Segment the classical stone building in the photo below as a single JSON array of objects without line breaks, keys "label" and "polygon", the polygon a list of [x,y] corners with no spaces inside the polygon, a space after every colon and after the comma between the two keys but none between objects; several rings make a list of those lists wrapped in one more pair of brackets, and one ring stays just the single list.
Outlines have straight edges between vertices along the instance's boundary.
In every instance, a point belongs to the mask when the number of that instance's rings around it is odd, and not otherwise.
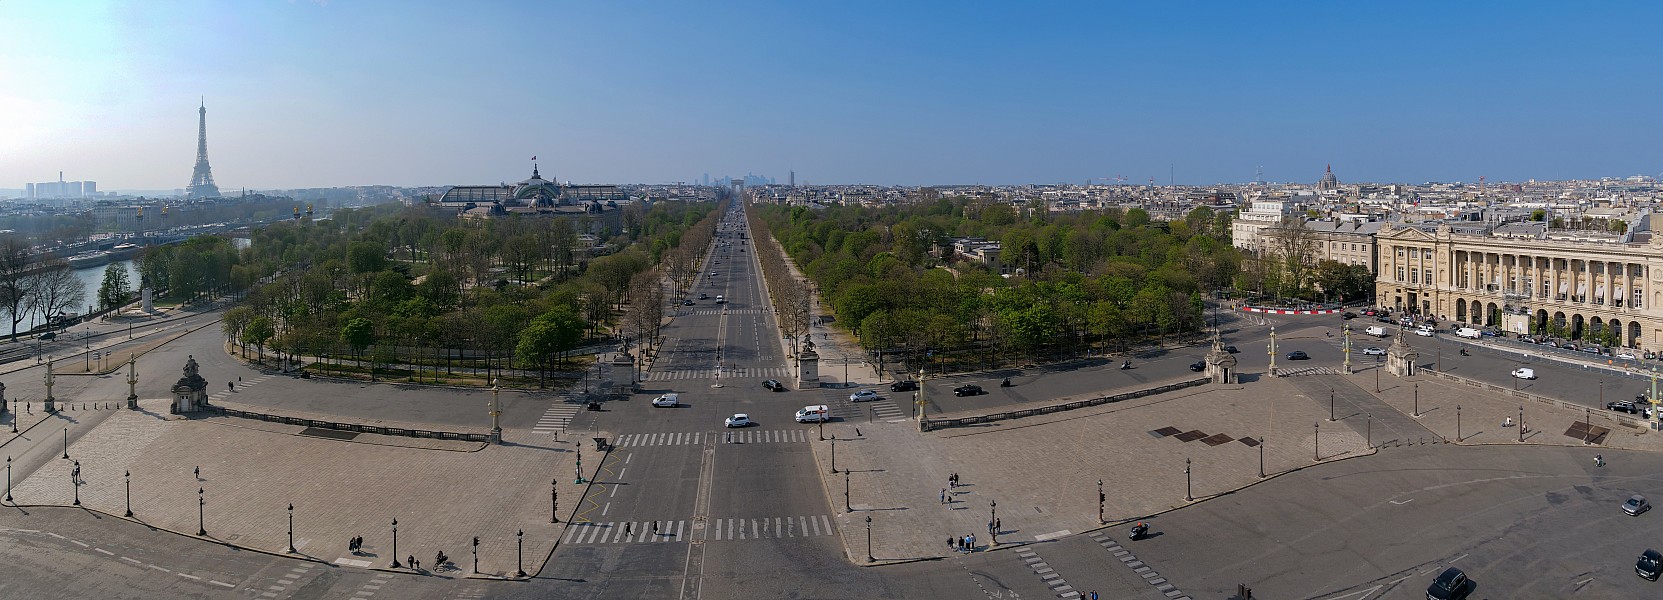
[{"label": "classical stone building", "polygon": [[1551,230],[1539,223],[1517,223],[1498,227],[1479,226],[1457,229],[1446,223],[1422,226],[1385,223],[1378,232],[1377,306],[1464,323],[1497,327],[1514,334],[1541,334],[1654,350],[1663,348],[1663,237],[1654,236],[1643,218],[1634,229],[1622,234],[1585,231]]}]

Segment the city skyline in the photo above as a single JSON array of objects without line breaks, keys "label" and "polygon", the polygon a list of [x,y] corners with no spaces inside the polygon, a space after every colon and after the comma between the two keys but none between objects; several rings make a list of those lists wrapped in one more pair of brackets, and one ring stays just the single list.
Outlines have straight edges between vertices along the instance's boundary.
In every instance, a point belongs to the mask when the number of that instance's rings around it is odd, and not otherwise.
[{"label": "city skyline", "polygon": [[[1265,180],[1315,183],[1328,163],[1342,182],[1507,181],[1657,176],[1663,155],[1650,140],[1663,121],[1648,101],[1660,86],[1645,77],[1649,23],[1663,10],[1640,3],[1590,6],[1416,5],[1385,8],[1300,4],[1269,7],[1068,6],[1040,12],[927,4],[821,7],[765,4],[606,6],[491,3],[481,6],[301,3],[128,5],[93,3],[68,6],[0,5],[0,79],[14,83],[1,92],[0,188],[19,188],[62,171],[90,174],[105,189],[182,189],[190,182],[198,98],[214,108],[213,157],[224,190],[341,186],[485,184],[522,178],[532,154],[561,181],[628,183],[692,182],[699,173],[750,174],[818,183],[927,184],[1078,183],[1126,176],[1126,183],[1203,184]],[[198,34],[155,36],[161,30]]]}]

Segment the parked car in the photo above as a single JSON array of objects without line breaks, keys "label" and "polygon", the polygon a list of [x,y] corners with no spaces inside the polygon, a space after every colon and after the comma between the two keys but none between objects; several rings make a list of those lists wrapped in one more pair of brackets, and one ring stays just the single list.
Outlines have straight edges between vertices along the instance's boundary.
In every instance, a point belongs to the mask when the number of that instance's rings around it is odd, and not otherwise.
[{"label": "parked car", "polygon": [[1641,577],[1653,581],[1657,581],[1660,574],[1663,574],[1663,553],[1650,549],[1646,549],[1638,558],[1635,567],[1635,572]]},{"label": "parked car", "polygon": [[655,407],[677,407],[679,404],[679,394],[675,393],[666,393],[653,399],[652,404]]},{"label": "parked car", "polygon": [[1605,354],[1604,350],[1601,346],[1595,345],[1588,345],[1580,348],[1580,352],[1584,352],[1599,355]]},{"label": "parked car", "polygon": [[46,332],[37,337],[42,341],[50,341],[54,340],[57,336],[56,332]]},{"label": "parked car", "polygon": [[769,379],[763,382],[763,387],[771,391],[785,391],[786,389],[783,383],[777,380]]},{"label": "parked car", "polygon": [[1382,356],[1386,354],[1386,350],[1379,347],[1371,346],[1363,349],[1363,354],[1369,356]]},{"label": "parked car", "polygon": [[1632,516],[1637,516],[1645,512],[1651,508],[1648,501],[1641,495],[1637,494],[1630,497],[1622,506],[1623,511]]},{"label": "parked car", "polygon": [[1636,403],[1629,401],[1614,401],[1606,403],[1606,409],[1619,412],[1623,412],[1631,414],[1637,414],[1641,412],[1640,408]]},{"label": "parked car", "polygon": [[852,402],[873,401],[879,399],[879,394],[872,390],[860,390],[850,395],[848,399]]},{"label": "parked car", "polygon": [[1626,360],[1636,360],[1637,356],[1631,352],[1625,351],[1615,355],[1615,358]]},{"label": "parked car", "polygon": [[1379,316],[1376,320],[1381,323],[1390,324],[1394,323],[1394,321],[1391,317],[1387,316]]},{"label": "parked car", "polygon": [[890,386],[891,392],[896,392],[913,391],[918,389],[918,382],[911,380],[894,381]]},{"label": "parked car", "polygon": [[1518,368],[1511,372],[1511,377],[1522,379],[1532,380],[1537,379],[1533,369],[1529,368]]},{"label": "parked car", "polygon": [[1466,598],[1470,593],[1469,580],[1459,568],[1449,567],[1436,577],[1427,590],[1427,600],[1458,600]]},{"label": "parked car", "polygon": [[728,417],[725,421],[725,427],[733,428],[750,426],[754,424],[746,413],[738,413]]},{"label": "parked car", "polygon": [[1289,360],[1306,360],[1310,357],[1303,351],[1294,351],[1287,354],[1286,358]]},{"label": "parked car", "polygon": [[1234,345],[1223,346],[1223,350],[1228,353],[1233,354],[1240,352]]},{"label": "parked car", "polygon": [[1352,312],[1342,312],[1341,316],[1343,320],[1349,320],[1357,318],[1359,314]]},{"label": "parked car", "polygon": [[982,389],[979,385],[967,384],[954,388],[953,391],[954,395],[959,397],[966,396],[974,396],[983,393]]},{"label": "parked car", "polygon": [[1198,372],[1202,371],[1206,369],[1206,365],[1205,361],[1198,361],[1189,365],[1189,369],[1193,372]]}]

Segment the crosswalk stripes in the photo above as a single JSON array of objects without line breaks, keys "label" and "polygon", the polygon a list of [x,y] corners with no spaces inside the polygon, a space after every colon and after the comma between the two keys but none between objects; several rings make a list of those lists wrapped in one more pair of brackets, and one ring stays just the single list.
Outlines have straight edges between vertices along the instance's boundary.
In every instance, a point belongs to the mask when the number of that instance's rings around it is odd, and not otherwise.
[{"label": "crosswalk stripes", "polygon": [[[787,378],[791,376],[791,371],[789,367],[742,367],[735,369],[722,369],[720,375],[722,379],[737,378]],[[662,381],[696,379],[714,379],[717,375],[717,369],[684,369],[680,370],[649,371],[643,378],[647,381]]]},{"label": "crosswalk stripes", "polygon": [[722,518],[712,519],[712,540],[735,540],[824,536],[834,535],[835,531],[829,518],[823,514],[815,516],[801,516],[746,518]]},{"label": "crosswalk stripes", "polygon": [[[613,544],[683,542],[690,531],[690,524],[686,520],[637,522],[633,521],[581,522],[569,525],[562,540],[562,544]],[[720,518],[711,520],[711,539],[729,541],[829,536],[836,535],[836,530],[828,515],[800,516],[741,518]]]},{"label": "crosswalk stripes", "polygon": [[1333,367],[1323,366],[1315,367],[1289,368],[1277,368],[1277,376],[1297,376],[1320,375],[1337,375],[1341,373]]},{"label": "crosswalk stripes", "polygon": [[892,402],[888,401],[880,401],[871,403],[871,409],[874,415],[878,418],[886,419],[899,418],[907,416],[903,411]]},{"label": "crosswalk stripes", "polygon": [[723,443],[747,444],[766,443],[807,443],[811,435],[804,429],[767,430],[761,429],[733,429],[719,433],[703,432],[658,433],[621,434],[614,443],[616,447],[672,446],[703,444],[707,440],[714,439]]},{"label": "crosswalk stripes", "polygon": [[237,392],[233,390],[240,390],[250,388],[274,377],[276,375],[268,373],[257,377],[252,378],[244,382],[235,382],[233,387],[229,384],[227,389],[214,393],[209,396],[210,401],[223,400],[231,396]]},{"label": "crosswalk stripes", "polygon": [[[765,314],[769,311],[762,309],[729,309],[725,311],[728,315],[742,315]],[[724,311],[720,309],[702,309],[700,310],[688,311],[692,314],[697,315],[721,315]]]},{"label": "crosswalk stripes", "polygon": [[547,434],[565,430],[567,426],[581,409],[578,404],[561,401],[551,405],[539,419],[537,423],[533,428],[533,432]]},{"label": "crosswalk stripes", "polygon": [[654,543],[683,541],[688,528],[688,522],[684,520],[672,521],[620,522],[615,521],[603,522],[582,522],[569,525],[562,543],[574,544]]}]

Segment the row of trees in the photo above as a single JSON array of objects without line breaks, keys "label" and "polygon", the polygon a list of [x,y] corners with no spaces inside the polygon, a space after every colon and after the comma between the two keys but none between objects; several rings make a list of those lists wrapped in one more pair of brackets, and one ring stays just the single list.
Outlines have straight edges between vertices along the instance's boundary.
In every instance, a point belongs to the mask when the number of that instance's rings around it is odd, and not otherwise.
[{"label": "row of trees", "polygon": [[649,207],[631,205],[613,230],[590,220],[515,216],[481,221],[438,218],[419,210],[376,209],[338,212],[328,221],[281,224],[256,232],[243,260],[258,272],[273,272],[249,292],[244,303],[226,314],[224,329],[229,338],[264,355],[267,348],[289,355],[343,355],[375,365],[425,365],[434,377],[454,373],[454,367],[483,365],[488,375],[515,366],[538,370],[540,380],[584,340],[622,333],[651,341],[664,310],[666,283],[658,264],[674,265],[688,240],[709,239],[715,205],[660,202]]},{"label": "row of trees", "polygon": [[37,256],[27,238],[16,234],[0,236],[0,308],[10,321],[10,339],[15,342],[19,333],[19,325],[38,315],[42,321],[48,321],[61,314],[83,306],[86,295],[85,285],[62,258],[36,262]]},{"label": "row of trees", "polygon": [[[758,230],[771,233],[836,311],[837,321],[855,333],[863,346],[876,353],[902,353],[915,362],[944,355],[970,359],[1075,353],[1092,345],[1123,342],[1136,337],[1194,331],[1203,327],[1201,292],[1230,285],[1241,260],[1228,241],[1228,217],[1202,207],[1180,221],[1157,223],[1141,210],[1092,212],[1058,215],[960,198],[947,199],[882,209],[853,206],[810,210],[769,205],[753,207]],[[999,258],[989,263],[955,253],[952,239],[978,237],[1002,242]]]},{"label": "row of trees", "polygon": [[[812,314],[812,292],[802,279],[794,275],[780,246],[771,236],[753,236],[755,240],[754,249],[759,261],[766,286],[770,295],[769,301],[774,308],[782,335],[788,339],[793,352],[797,352],[800,338],[810,330]],[[747,210],[748,228],[754,232],[764,232],[768,230],[758,210]]]}]

